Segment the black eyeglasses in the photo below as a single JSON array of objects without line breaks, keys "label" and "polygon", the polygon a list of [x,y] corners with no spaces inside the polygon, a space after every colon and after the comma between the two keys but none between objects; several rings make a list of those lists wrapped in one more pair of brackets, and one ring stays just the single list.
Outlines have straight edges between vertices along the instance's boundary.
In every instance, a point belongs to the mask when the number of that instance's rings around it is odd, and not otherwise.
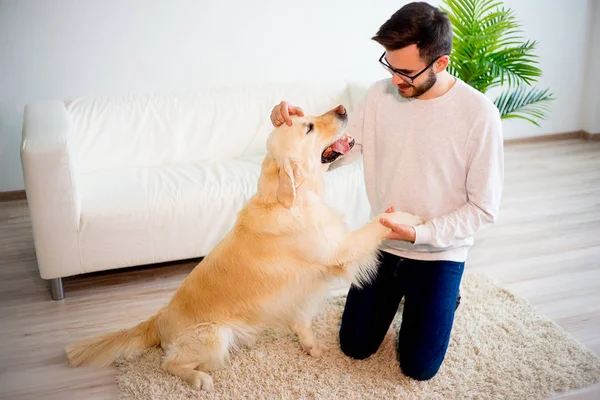
[{"label": "black eyeglasses", "polygon": [[[412,84],[416,78],[417,78],[422,74],[436,62],[442,55],[437,57],[429,64],[422,70],[416,74],[412,76],[407,75],[392,67],[391,65],[387,64],[385,57],[386,51],[380,57],[379,61],[387,71],[393,74],[397,74],[401,79],[407,83]],[[385,58],[385,63],[384,61]]]}]

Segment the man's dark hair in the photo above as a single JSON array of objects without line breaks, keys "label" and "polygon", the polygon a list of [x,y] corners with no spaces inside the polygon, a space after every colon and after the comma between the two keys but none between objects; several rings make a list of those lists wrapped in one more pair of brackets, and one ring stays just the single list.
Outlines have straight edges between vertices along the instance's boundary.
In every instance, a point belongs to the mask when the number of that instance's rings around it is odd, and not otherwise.
[{"label": "man's dark hair", "polygon": [[422,59],[427,63],[444,54],[450,55],[452,48],[452,27],[448,16],[441,10],[424,2],[413,2],[402,7],[396,12],[382,25],[377,33],[372,39],[379,43],[388,51],[396,50],[413,44],[417,45]]}]

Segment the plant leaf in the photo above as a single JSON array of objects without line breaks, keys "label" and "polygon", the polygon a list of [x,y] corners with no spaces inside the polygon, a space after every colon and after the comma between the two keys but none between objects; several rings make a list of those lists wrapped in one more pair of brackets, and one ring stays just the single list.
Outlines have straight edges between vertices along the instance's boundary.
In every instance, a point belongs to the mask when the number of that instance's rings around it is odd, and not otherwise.
[{"label": "plant leaf", "polygon": [[541,90],[534,87],[528,88],[521,86],[516,88],[503,91],[493,102],[498,107],[502,119],[519,118],[527,120],[538,126],[540,126],[536,119],[546,119],[550,111],[549,105],[554,98],[548,89]]},{"label": "plant leaf", "polygon": [[450,73],[482,92],[506,84],[513,86],[520,84],[533,84],[541,75],[541,70],[538,66],[537,56],[533,55],[537,42],[533,41],[525,41],[521,36],[521,32],[515,16],[512,10],[501,7],[502,2],[497,0],[443,0],[447,7],[439,7],[448,14],[453,27],[453,48],[448,69]]}]

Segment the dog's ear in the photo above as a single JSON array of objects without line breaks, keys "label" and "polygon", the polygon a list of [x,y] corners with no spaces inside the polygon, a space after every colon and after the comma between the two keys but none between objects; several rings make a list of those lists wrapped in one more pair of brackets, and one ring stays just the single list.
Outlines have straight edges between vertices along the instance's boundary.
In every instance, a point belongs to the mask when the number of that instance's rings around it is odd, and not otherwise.
[{"label": "dog's ear", "polygon": [[284,207],[289,208],[293,206],[296,199],[296,189],[301,183],[301,178],[298,169],[298,164],[286,158],[279,169],[279,183],[277,193],[278,200]]}]

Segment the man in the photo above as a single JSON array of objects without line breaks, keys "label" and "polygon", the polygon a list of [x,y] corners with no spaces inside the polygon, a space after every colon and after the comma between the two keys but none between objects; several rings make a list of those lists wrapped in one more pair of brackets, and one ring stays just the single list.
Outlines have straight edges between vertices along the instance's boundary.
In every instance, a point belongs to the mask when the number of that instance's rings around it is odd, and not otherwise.
[{"label": "man", "polygon": [[[339,334],[341,348],[346,355],[363,360],[377,351],[404,297],[405,301],[401,326],[397,335],[397,352],[400,366],[404,374],[418,380],[428,380],[436,375],[445,357],[459,298],[459,288],[469,247],[473,244],[473,235],[496,220],[503,183],[503,143],[499,111],[485,96],[446,71],[452,47],[452,33],[450,21],[442,11],[426,3],[418,2],[404,6],[382,25],[373,39],[386,49],[379,61],[392,75],[391,79],[380,80],[370,87],[347,130],[357,141],[351,153],[332,164],[331,169],[352,162],[358,155],[363,154],[365,182],[373,216],[394,209],[418,215],[427,222],[418,226],[395,225],[385,220],[380,222],[394,230],[383,243],[378,274],[371,284],[361,289],[352,285],[348,294]],[[303,110],[284,101],[273,109],[271,116],[273,124],[291,123],[290,114],[303,115]]]}]

